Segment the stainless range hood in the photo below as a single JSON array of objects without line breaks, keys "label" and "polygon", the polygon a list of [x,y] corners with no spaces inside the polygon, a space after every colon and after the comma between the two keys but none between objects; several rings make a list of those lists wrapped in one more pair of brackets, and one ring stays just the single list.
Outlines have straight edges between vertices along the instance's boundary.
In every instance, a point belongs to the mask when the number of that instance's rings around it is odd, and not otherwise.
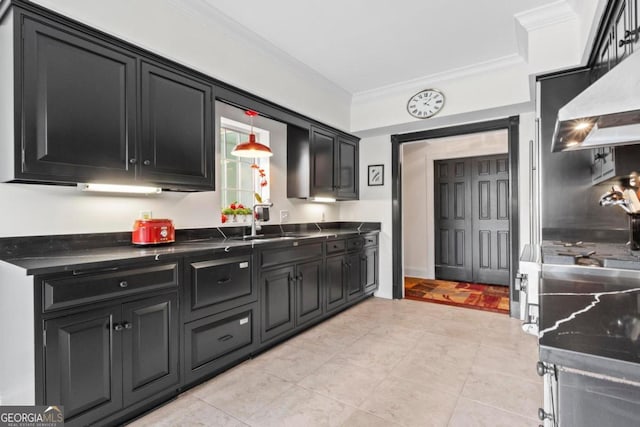
[{"label": "stainless range hood", "polygon": [[620,145],[640,143],[640,49],[628,57],[581,93],[559,110],[552,142],[552,152],[585,149],[613,145]]}]

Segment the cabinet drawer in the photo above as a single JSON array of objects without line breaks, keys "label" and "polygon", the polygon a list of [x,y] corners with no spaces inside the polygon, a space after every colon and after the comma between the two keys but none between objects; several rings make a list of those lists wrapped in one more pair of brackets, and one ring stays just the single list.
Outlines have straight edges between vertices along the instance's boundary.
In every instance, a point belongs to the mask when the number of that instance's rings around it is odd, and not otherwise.
[{"label": "cabinet drawer", "polygon": [[[261,251],[260,256],[260,263],[261,267],[267,267],[280,264],[286,264],[306,259],[323,257],[322,247],[322,243],[315,243],[306,245],[294,246],[283,248],[274,249],[266,251]],[[295,245],[298,242],[294,242]]]},{"label": "cabinet drawer", "polygon": [[326,249],[327,255],[332,254],[344,252],[346,247],[346,241],[344,240],[333,240],[335,241],[330,241],[326,243]]},{"label": "cabinet drawer", "polygon": [[211,316],[185,324],[184,329],[184,370],[186,383],[190,383],[240,360],[245,356],[249,355],[254,348],[255,327],[255,304],[238,308],[222,314]]},{"label": "cabinet drawer", "polygon": [[88,274],[83,276],[43,278],[43,312],[51,311],[138,293],[164,288],[177,287],[178,283],[178,262],[133,269],[129,269],[107,273]]},{"label": "cabinet drawer", "polygon": [[363,237],[355,237],[347,240],[347,249],[348,251],[352,251],[359,250],[364,247],[364,243],[365,241]]},{"label": "cabinet drawer", "polygon": [[378,235],[376,234],[370,234],[372,235],[368,235],[364,236],[364,246],[367,247],[376,246],[378,243]]},{"label": "cabinet drawer", "polygon": [[186,299],[190,304],[190,310],[194,311],[208,308],[212,314],[250,302],[256,299],[252,277],[252,256],[247,254],[242,256],[218,259],[204,259],[200,258],[192,260],[189,264],[187,276],[190,298]]}]

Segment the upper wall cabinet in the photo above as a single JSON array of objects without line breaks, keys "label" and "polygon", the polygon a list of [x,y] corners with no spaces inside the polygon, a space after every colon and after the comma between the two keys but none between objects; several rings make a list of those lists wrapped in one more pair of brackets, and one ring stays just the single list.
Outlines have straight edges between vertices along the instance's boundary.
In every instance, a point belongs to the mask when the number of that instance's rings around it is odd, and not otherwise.
[{"label": "upper wall cabinet", "polygon": [[590,61],[593,69],[593,80],[598,79],[634,51],[640,48],[640,24],[638,20],[638,0],[612,0],[606,12],[604,24],[600,31],[599,36],[594,47]]},{"label": "upper wall cabinet", "polygon": [[16,179],[62,182],[83,182],[99,180],[133,180],[135,170],[128,162],[135,156],[136,128],[136,59],[132,55],[74,31],[59,29],[49,23],[39,22],[25,16],[23,21],[23,71],[22,75],[23,101],[23,139],[15,142],[21,145],[22,158],[16,168]]},{"label": "upper wall cabinet", "polygon": [[[73,184],[80,182],[99,182],[152,185],[170,189],[191,191],[214,189],[213,85],[186,69],[164,65],[163,60],[146,54],[131,46],[76,24],[46,18],[15,7],[3,21],[0,37],[11,40],[15,64],[11,76],[15,83],[12,95],[15,110],[14,147],[10,154],[14,161],[13,171],[1,171],[3,180]],[[0,83],[8,93],[8,83]]]},{"label": "upper wall cabinet", "polygon": [[168,186],[176,185],[206,189],[213,186],[213,122],[212,101],[213,97],[211,85],[177,71],[142,62],[141,95],[142,142],[139,163],[141,160],[140,177],[144,180]]},{"label": "upper wall cabinet", "polygon": [[319,127],[312,126],[309,131],[292,126],[288,126],[288,178],[287,195],[291,198],[301,198],[330,197],[339,200],[358,200],[358,149],[359,139]]}]

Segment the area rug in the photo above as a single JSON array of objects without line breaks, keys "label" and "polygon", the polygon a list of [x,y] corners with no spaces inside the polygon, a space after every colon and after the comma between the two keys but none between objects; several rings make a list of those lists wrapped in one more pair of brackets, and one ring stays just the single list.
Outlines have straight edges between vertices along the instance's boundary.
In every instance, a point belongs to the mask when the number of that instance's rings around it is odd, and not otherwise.
[{"label": "area rug", "polygon": [[481,310],[509,314],[509,288],[505,286],[499,286],[491,285],[449,281],[433,279],[425,279],[405,277],[405,298],[409,299],[463,307]]}]

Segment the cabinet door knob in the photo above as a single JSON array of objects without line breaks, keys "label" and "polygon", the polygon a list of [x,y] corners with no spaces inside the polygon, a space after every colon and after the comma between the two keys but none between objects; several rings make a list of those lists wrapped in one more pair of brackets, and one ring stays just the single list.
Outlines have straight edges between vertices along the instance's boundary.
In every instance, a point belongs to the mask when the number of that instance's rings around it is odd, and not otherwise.
[{"label": "cabinet door knob", "polygon": [[144,160],[143,163],[146,167],[147,166],[151,165],[151,161],[149,160]]},{"label": "cabinet door knob", "polygon": [[127,329],[132,329],[132,327],[133,327],[131,323],[127,322],[126,322],[124,323],[123,324],[124,328]]},{"label": "cabinet door knob", "polygon": [[137,163],[137,159],[133,158],[131,158],[130,160],[129,158],[129,163],[131,164],[135,164]]},{"label": "cabinet door knob", "polygon": [[121,281],[119,284],[120,287],[123,288],[127,288],[128,286],[128,282],[126,281]]},{"label": "cabinet door knob", "polygon": [[300,281],[304,280],[303,279],[303,274],[301,273],[299,273],[298,277],[297,275],[297,280]]},{"label": "cabinet door knob", "polygon": [[118,332],[122,331],[125,328],[122,325],[118,324],[114,324],[113,329]]}]

